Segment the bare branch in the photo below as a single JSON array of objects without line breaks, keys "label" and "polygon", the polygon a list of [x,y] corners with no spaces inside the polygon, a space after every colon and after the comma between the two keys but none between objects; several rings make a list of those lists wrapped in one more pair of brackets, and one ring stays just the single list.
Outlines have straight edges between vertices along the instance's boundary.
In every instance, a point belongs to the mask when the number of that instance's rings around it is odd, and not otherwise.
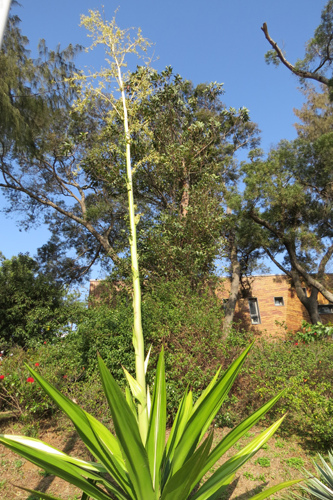
[{"label": "bare branch", "polygon": [[261,29],[264,33],[266,38],[272,47],[275,51],[277,56],[284,65],[293,73],[297,76],[301,78],[308,79],[312,79],[317,81],[327,86],[329,85],[329,79],[317,73],[316,71],[312,72],[299,69],[292,65],[285,57],[282,51],[278,45],[270,36],[268,32],[267,24],[263,23]]}]

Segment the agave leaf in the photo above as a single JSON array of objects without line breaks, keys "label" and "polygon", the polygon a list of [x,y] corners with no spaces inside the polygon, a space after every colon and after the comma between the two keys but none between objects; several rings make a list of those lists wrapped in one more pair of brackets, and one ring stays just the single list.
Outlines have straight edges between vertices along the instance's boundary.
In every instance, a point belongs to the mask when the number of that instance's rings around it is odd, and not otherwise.
[{"label": "agave leaf", "polygon": [[187,392],[187,389],[180,403],[173,425],[167,442],[165,451],[167,460],[171,460],[174,454],[176,448],[182,435],[192,410],[192,402],[193,400],[191,391]]},{"label": "agave leaf", "polygon": [[43,449],[37,449],[36,446],[31,447],[23,442],[16,441],[9,436],[5,437],[1,436],[0,441],[8,448],[17,453],[31,462],[45,470],[63,479],[69,483],[75,485],[90,496],[97,500],[110,500],[109,496],[97,486],[88,481],[86,477],[105,484],[112,492],[116,494],[119,500],[128,500],[128,496],[123,494],[121,490],[105,480],[100,476],[63,460],[62,456],[55,453],[48,452]]},{"label": "agave leaf", "polygon": [[279,394],[266,403],[254,413],[247,418],[225,436],[211,452],[209,456],[206,464],[204,470],[204,474],[241,438],[247,431],[253,427],[266,412],[270,410],[273,405],[275,404],[285,391],[281,391]]},{"label": "agave leaf", "polygon": [[134,398],[137,399],[142,406],[144,406],[145,402],[144,400],[143,389],[133,376],[123,367],[122,367]]},{"label": "agave leaf", "polygon": [[46,500],[62,500],[62,499],[39,491],[26,488],[16,485],[14,485],[15,487],[27,492],[31,493],[37,496],[39,500],[41,499]]},{"label": "agave leaf", "polygon": [[308,479],[307,486],[302,486],[302,490],[303,489],[318,498],[320,498],[323,500],[327,500],[327,499],[331,500],[332,498],[333,493],[331,489],[329,488],[317,478],[313,478],[309,480]]},{"label": "agave leaf", "polygon": [[285,488],[289,487],[302,481],[302,479],[298,479],[300,480],[293,480],[287,481],[271,487],[252,497],[251,496],[251,500],[262,500],[279,491]]},{"label": "agave leaf", "polygon": [[137,412],[136,407],[133,400],[133,397],[129,388],[126,385],[125,390],[125,395],[127,403],[131,409],[134,416],[137,421]]},{"label": "agave leaf", "polygon": [[137,498],[143,498],[146,500],[155,500],[147,454],[141,440],[138,424],[122,392],[99,355],[98,361],[103,388],[109,403],[116,434],[122,451],[129,477]]},{"label": "agave leaf", "polygon": [[213,434],[212,431],[203,443],[193,454],[189,459],[174,475],[170,477],[166,484],[161,497],[161,500],[182,500],[187,499],[189,494],[191,491],[193,481],[203,467],[209,453],[213,438]]},{"label": "agave leaf", "polygon": [[171,462],[177,445],[181,437],[183,431],[185,427],[192,410],[192,392],[187,390],[186,390],[178,408],[178,410],[167,441],[164,451],[162,463],[162,473],[161,486],[163,490],[165,484],[169,477],[171,470]]},{"label": "agave leaf", "polygon": [[242,366],[248,352],[252,346],[252,343],[231,365],[226,371],[222,377],[211,389],[205,396],[195,411],[191,416],[188,422],[177,447],[172,463],[172,474],[176,472],[194,451],[202,435],[208,428],[217,412],[222,404]]},{"label": "agave leaf", "polygon": [[11,443],[17,443],[27,447],[31,450],[35,449],[36,450],[43,451],[50,454],[55,456],[64,461],[70,463],[87,471],[87,472],[91,471],[93,473],[106,473],[107,471],[101,464],[97,463],[88,462],[83,460],[72,457],[40,440],[33,438],[25,436],[8,435],[2,434],[0,436],[0,440],[10,440]]},{"label": "agave leaf", "polygon": [[[91,424],[98,421],[91,416],[90,420],[87,416],[88,414],[44,379],[38,372],[29,367],[28,369],[43,389],[68,416],[72,421],[79,435],[89,450],[106,468],[111,475],[117,480],[122,479],[121,486],[126,489],[128,482],[127,478],[121,473],[117,461],[115,457],[119,456],[119,445],[116,445],[115,449],[110,449],[115,443],[115,439],[109,431],[105,428],[105,432],[110,434],[107,447],[104,446],[92,428]],[[100,427],[104,424],[98,423]]]},{"label": "agave leaf", "polygon": [[90,424],[92,429],[97,436],[99,442],[103,444],[104,447],[109,449],[110,452],[114,457],[119,465],[121,465],[124,470],[126,470],[125,464],[122,456],[120,447],[117,438],[99,421],[89,413],[85,412],[85,414]]},{"label": "agave leaf", "polygon": [[233,480],[235,476],[235,473],[225,477],[225,479],[221,481],[218,489],[210,496],[208,500],[216,500],[221,498],[223,493],[226,491],[229,485]]},{"label": "agave leaf", "polygon": [[215,385],[219,376],[221,371],[221,366],[217,371],[213,378],[206,388],[203,391],[193,407],[192,413],[194,413],[207,395]]},{"label": "agave leaf", "polygon": [[318,471],[320,475],[327,483],[332,489],[333,487],[333,472],[331,468],[328,465],[320,454],[319,453],[319,457],[322,463],[321,467],[318,463],[315,463],[316,468]]},{"label": "agave leaf", "polygon": [[153,487],[156,492],[160,485],[161,466],[163,455],[165,442],[166,420],[166,395],[165,378],[164,355],[163,348],[160,354],[157,368],[153,395],[151,415],[148,428],[148,433],[146,446],[153,483]]},{"label": "agave leaf", "polygon": [[198,491],[194,496],[192,500],[208,500],[216,498],[214,495],[219,489],[225,478],[235,472],[259,450],[274,433],[281,424],[285,416],[284,416],[276,422],[254,439],[240,451],[221,466],[215,472]]},{"label": "agave leaf", "polygon": [[151,412],[151,402],[150,389],[148,384],[147,386],[147,407],[148,419],[150,418]]},{"label": "agave leaf", "polygon": [[150,347],[144,363],[144,365],[145,375],[147,372],[149,359],[152,347],[152,344]]}]

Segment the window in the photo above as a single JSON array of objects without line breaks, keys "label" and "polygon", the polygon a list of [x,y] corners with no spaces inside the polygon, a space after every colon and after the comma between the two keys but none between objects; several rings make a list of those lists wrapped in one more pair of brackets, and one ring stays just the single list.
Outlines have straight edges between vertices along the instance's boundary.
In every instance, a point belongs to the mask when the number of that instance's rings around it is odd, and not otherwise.
[{"label": "window", "polygon": [[318,305],[318,313],[321,314],[333,314],[333,304],[326,304],[324,305],[320,304],[322,305]]},{"label": "window", "polygon": [[274,302],[275,306],[284,306],[284,301],[283,297],[274,297]]},{"label": "window", "polygon": [[252,298],[248,300],[250,313],[251,320],[252,324],[260,324],[261,322],[258,304],[258,300],[256,298]]}]

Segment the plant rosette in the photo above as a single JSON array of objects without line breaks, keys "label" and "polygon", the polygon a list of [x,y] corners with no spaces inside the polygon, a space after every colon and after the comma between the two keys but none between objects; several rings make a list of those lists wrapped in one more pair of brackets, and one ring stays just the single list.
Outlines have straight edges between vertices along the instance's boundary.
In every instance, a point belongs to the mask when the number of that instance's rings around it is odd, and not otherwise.
[{"label": "plant rosette", "polygon": [[[88,462],[72,457],[36,439],[23,436],[1,435],[0,440],[3,444],[48,472],[55,475],[80,488],[84,493],[83,498],[102,500],[114,498],[121,500],[187,500],[190,496],[194,500],[211,500],[219,498],[233,479],[237,470],[263,446],[279,427],[283,420],[284,416],[259,435],[217,469],[207,481],[200,485],[201,480],[216,462],[257,423],[282,395],[278,394],[227,434],[216,446],[212,448],[213,434],[209,429],[216,414],[219,410],[243,364],[251,345],[232,364],[221,377],[219,370],[194,405],[191,391],[186,391],[180,403],[169,437],[166,442],[166,389],[163,350],[159,356],[152,398],[148,397],[148,431],[145,441],[141,436],[138,421],[138,407],[134,403],[141,394],[136,381],[125,371],[130,386],[124,395],[99,356],[98,362],[103,388],[110,407],[115,431],[115,436],[101,423],[61,393],[33,369],[29,368],[31,375],[72,421],[78,433],[96,461]],[[260,500],[286,487],[296,484],[297,480],[276,485],[257,495],[253,499]],[[56,499],[46,494],[23,488],[27,491],[38,495],[44,499]],[[113,480],[105,478],[107,472]]]}]

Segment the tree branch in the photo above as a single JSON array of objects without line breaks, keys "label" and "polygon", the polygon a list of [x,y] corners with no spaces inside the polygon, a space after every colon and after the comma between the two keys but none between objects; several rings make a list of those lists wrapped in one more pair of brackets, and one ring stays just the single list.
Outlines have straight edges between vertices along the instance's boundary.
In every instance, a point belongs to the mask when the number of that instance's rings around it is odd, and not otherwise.
[{"label": "tree branch", "polygon": [[264,248],[264,249],[266,253],[272,261],[280,270],[291,278],[292,278],[292,273],[283,267],[274,257],[268,248]]},{"label": "tree branch", "polygon": [[312,79],[317,81],[327,86],[329,85],[329,79],[321,75],[316,72],[312,72],[298,69],[289,62],[284,56],[282,51],[275,41],[271,38],[268,32],[267,24],[263,22],[261,29],[264,33],[266,38],[272,47],[275,51],[277,56],[284,65],[293,73],[297,76],[301,78],[308,79]]}]

